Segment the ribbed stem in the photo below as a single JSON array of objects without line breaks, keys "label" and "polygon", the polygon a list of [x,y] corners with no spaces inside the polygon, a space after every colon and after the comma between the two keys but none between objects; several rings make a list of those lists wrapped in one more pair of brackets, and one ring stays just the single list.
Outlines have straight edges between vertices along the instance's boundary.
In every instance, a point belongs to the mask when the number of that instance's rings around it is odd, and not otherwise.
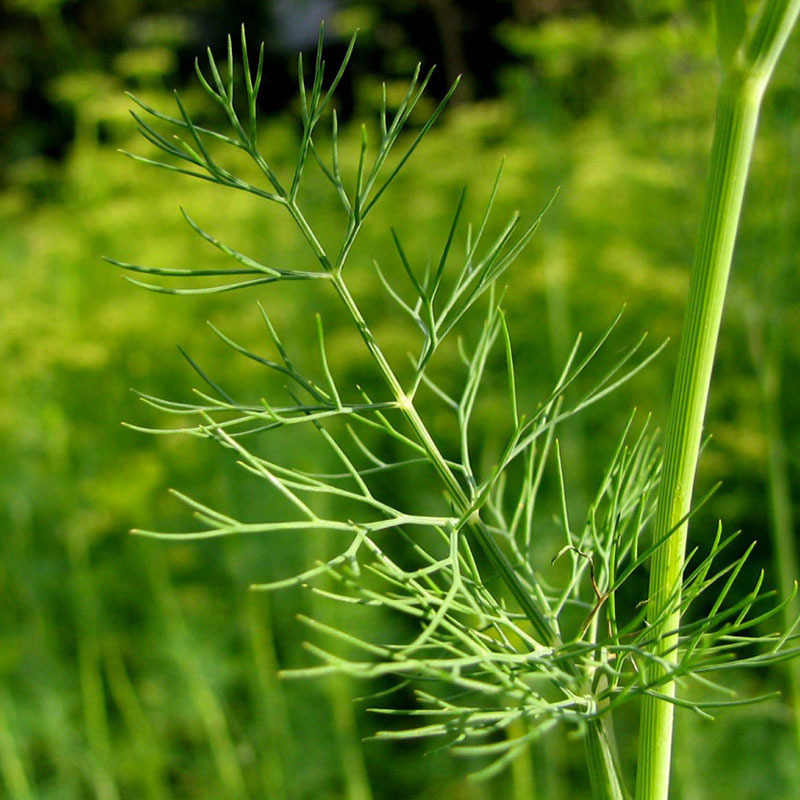
[{"label": "ribbed stem", "polygon": [[[680,623],[680,591],[688,525],[679,523],[689,513],[715,352],[731,262],[763,92],[800,9],[800,0],[765,0],[750,36],[731,63],[720,87],[710,167],[679,352],[666,437],[663,471],[654,531],[655,540],[674,534],[653,554],[648,613],[651,623],[660,619],[654,654],[664,660],[664,665],[652,665],[646,674],[649,685],[657,684],[660,694],[672,697],[676,693],[673,681],[662,682],[670,664],[676,662],[677,629]],[[668,800],[674,706],[670,702],[646,696],[642,702],[636,800]],[[672,612],[662,619],[668,603]]]},{"label": "ribbed stem", "polygon": [[[689,512],[715,352],[736,234],[764,84],[735,74],[726,76],[720,89],[710,168],[700,232],[692,273],[666,436],[664,462],[653,538],[665,538]],[[668,795],[673,721],[673,704],[647,696],[642,704],[636,800],[666,800]],[[675,631],[680,623],[678,590],[682,576],[688,524],[684,522],[653,556],[648,615],[651,622],[661,617],[668,602],[674,610],[658,625],[664,633],[654,647],[654,654],[673,664],[677,659]],[[668,668],[654,665],[647,672],[649,684],[660,682]],[[658,688],[663,695],[674,696],[674,683],[668,682]]]},{"label": "ribbed stem", "polygon": [[589,725],[585,741],[587,761],[594,800],[626,800],[629,796],[624,790],[614,755],[607,737],[601,720],[593,720]]}]

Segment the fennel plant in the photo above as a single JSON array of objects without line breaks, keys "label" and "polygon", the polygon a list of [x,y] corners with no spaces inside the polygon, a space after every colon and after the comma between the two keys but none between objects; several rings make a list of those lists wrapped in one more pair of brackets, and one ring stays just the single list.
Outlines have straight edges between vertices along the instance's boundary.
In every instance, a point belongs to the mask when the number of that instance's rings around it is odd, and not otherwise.
[{"label": "fennel plant", "polygon": [[[247,523],[182,493],[175,493],[194,512],[201,529],[182,533],[138,532],[151,537],[192,539],[285,531],[326,531],[347,542],[337,553],[294,575],[253,587],[264,592],[298,584],[345,606],[367,606],[407,618],[417,631],[410,640],[376,641],[307,617],[303,622],[328,645],[308,644],[318,664],[289,672],[295,679],[337,672],[414,686],[418,705],[402,712],[420,723],[381,734],[387,738],[440,737],[453,751],[486,758],[479,774],[490,777],[528,749],[530,743],[557,726],[568,726],[582,735],[595,798],[627,798],[613,742],[611,714],[624,703],[643,700],[646,709],[685,705],[697,712],[750,700],[690,701],[672,691],[676,680],[708,686],[711,672],[766,664],[790,657],[785,634],[754,635],[753,628],[781,611],[757,585],[746,591],[731,591],[748,554],[721,565],[718,560],[735,535],[717,533],[686,569],[682,555],[688,504],[665,521],[663,507],[651,534],[659,488],[672,485],[669,443],[665,485],[656,430],[630,417],[583,520],[569,513],[568,480],[562,469],[556,432],[564,422],[638,373],[662,348],[642,355],[643,339],[628,348],[589,390],[577,390],[584,373],[612,336],[614,324],[589,348],[576,341],[551,392],[535,403],[517,394],[518,372],[500,282],[535,233],[545,211],[526,221],[517,213],[492,238],[490,219],[501,180],[501,166],[477,223],[466,225],[463,193],[426,267],[411,262],[402,243],[409,232],[389,230],[396,252],[396,263],[373,265],[387,297],[418,331],[410,366],[391,361],[349,280],[354,246],[377,202],[391,202],[391,186],[457,89],[455,85],[416,132],[404,131],[431,78],[417,69],[399,106],[392,109],[384,92],[373,146],[364,127],[355,168],[340,165],[338,123],[333,98],[355,45],[354,37],[337,72],[326,86],[321,33],[309,86],[300,57],[299,86],[302,126],[295,164],[285,175],[273,168],[259,141],[257,97],[263,79],[263,46],[254,67],[241,31],[243,98],[230,38],[223,70],[211,52],[197,79],[229,121],[228,133],[198,125],[176,94],[177,114],[169,115],[137,100],[136,123],[156,153],[136,160],[252,195],[285,211],[310,249],[308,266],[268,265],[227,245],[182,211],[193,231],[231,260],[231,267],[189,269],[147,266],[114,260],[137,286],[168,294],[194,295],[302,281],[326,285],[337,299],[369,354],[381,391],[374,397],[356,385],[343,385],[330,364],[322,319],[316,317],[317,371],[300,369],[290,343],[272,323],[269,294],[259,308],[270,353],[254,352],[212,325],[214,332],[231,350],[281,376],[287,387],[282,398],[238,399],[189,358],[206,387],[189,402],[142,395],[158,411],[187,420],[157,433],[181,433],[215,441],[293,511],[287,517]],[[493,365],[504,365],[506,405],[502,445],[493,464],[482,464],[474,438],[474,418]],[[319,168],[339,202],[342,237],[335,247],[322,243],[303,209],[304,177]],[[551,469],[560,491],[560,571],[537,562],[539,489],[546,471]],[[269,451],[270,433],[308,427],[337,467],[313,472]],[[421,471],[428,485],[437,485],[438,506],[400,503],[385,479]],[[653,600],[633,607],[618,602],[620,588],[655,558]],[[457,329],[466,332],[457,345],[462,369],[457,390],[436,367]],[[246,179],[225,164],[232,150],[252,160],[261,178]],[[444,414],[457,432],[454,442],[433,422]],[[697,620],[685,614],[700,596],[709,611]],[[670,571],[663,588],[657,581],[667,552]],[[384,705],[374,710],[392,716],[399,710]]]}]

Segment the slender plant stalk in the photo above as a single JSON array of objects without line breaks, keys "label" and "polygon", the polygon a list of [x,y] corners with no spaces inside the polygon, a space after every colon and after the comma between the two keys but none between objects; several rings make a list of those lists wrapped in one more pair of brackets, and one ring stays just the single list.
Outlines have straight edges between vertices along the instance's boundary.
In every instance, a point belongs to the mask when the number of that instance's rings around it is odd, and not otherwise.
[{"label": "slender plant stalk", "polygon": [[[462,514],[468,512],[470,505],[469,500],[411,401],[407,396],[382,352],[375,344],[371,333],[361,313],[341,278],[335,275],[334,285],[367,347],[373,355],[385,381],[417,439],[425,450],[427,457],[446,487],[457,510]],[[560,644],[559,637],[533,598],[518,577],[498,543],[477,514],[473,514],[468,524],[469,533],[490,561],[545,645],[550,647]],[[601,722],[593,719],[587,726],[585,741],[588,768],[595,800],[625,800],[626,794],[623,788],[621,776]]]},{"label": "slender plant stalk", "polygon": [[[733,251],[762,98],[778,58],[800,10],[800,1],[765,1],[748,32],[743,3],[719,0],[717,7],[723,74],[718,99],[711,161],[680,346],[666,436],[664,462],[654,533],[656,541],[675,531],[654,554],[651,575],[648,615],[650,620],[659,620],[660,635],[652,651],[667,664],[677,662],[677,632],[680,622],[680,594],[691,500],[714,358]],[[675,683],[664,679],[666,666],[652,664],[646,678],[662,697],[647,695],[642,702],[636,800],[664,800],[668,797],[674,706],[669,700],[675,696]]]}]

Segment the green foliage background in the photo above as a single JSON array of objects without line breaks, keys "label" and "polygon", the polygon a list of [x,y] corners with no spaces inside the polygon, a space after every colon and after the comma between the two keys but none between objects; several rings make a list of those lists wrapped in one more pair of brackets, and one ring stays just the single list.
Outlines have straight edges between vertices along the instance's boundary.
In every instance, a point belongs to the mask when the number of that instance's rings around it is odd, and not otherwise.
[{"label": "green foliage background", "polygon": [[[60,163],[35,155],[13,162],[0,195],[0,628],[0,785],[12,800],[163,798],[486,798],[499,791],[521,797],[532,772],[537,798],[585,797],[580,745],[554,738],[533,749],[532,760],[493,786],[468,782],[469,764],[424,747],[359,741],[379,726],[353,697],[382,687],[278,682],[276,669],[308,663],[297,615],[319,601],[298,590],[270,596],[248,594],[247,584],[280,576],[320,555],[325,540],[295,536],[170,545],[128,537],[128,528],[181,529],[185,511],[165,493],[170,485],[247,519],[271,513],[260,489],[208,442],[141,435],[118,424],[160,422],[129,389],[180,399],[198,380],[174,347],[180,343],[218,382],[261,395],[263,375],[229,355],[205,325],[206,319],[257,350],[266,345],[255,301],[263,301],[283,335],[313,353],[313,311],[325,315],[329,352],[341,383],[369,384],[366,355],[327,297],[307,291],[265,290],[189,299],[146,294],[125,283],[100,255],[165,267],[212,263],[216,256],[183,223],[178,206],[237,248],[276,265],[304,263],[307,251],[282,216],[250,199],[139,167],[115,152],[117,147],[146,153],[127,116],[126,86],[162,109],[173,102],[153,53],[132,49],[117,73],[81,71],[62,76],[54,86],[74,113],[76,136]],[[369,225],[354,262],[364,265],[356,286],[389,350],[402,357],[407,332],[384,301],[370,265],[373,258],[395,270],[388,226],[398,229],[413,262],[434,256],[460,187],[470,185],[468,207],[478,210],[503,155],[507,160],[498,216],[517,207],[533,215],[561,188],[534,242],[508,277],[507,307],[525,398],[541,398],[578,330],[591,342],[626,305],[614,345],[621,348],[647,330],[654,343],[678,334],[710,140],[715,83],[709,14],[673,3],[637,22],[590,11],[498,26],[493,35],[517,59],[498,74],[501,96],[456,105],[426,141]],[[783,382],[780,425],[797,487],[800,368],[798,274],[800,135],[800,51],[794,38],[766,100],[713,389],[699,495],[720,478],[724,487],[694,525],[695,537],[711,536],[717,518],[761,541],[750,569],[770,568],[770,536],[765,484],[764,412],[756,365],[764,333],[781,325]],[[788,709],[777,699],[706,723],[683,711],[678,720],[676,798],[793,797],[796,768]],[[672,345],[647,372],[571,425],[563,445],[571,502],[580,511],[631,408],[664,420],[676,347]],[[264,125],[262,147],[279,169],[290,160],[297,129],[291,105]],[[304,201],[322,236],[338,232],[335,204],[320,179]],[[354,75],[355,120],[375,113],[381,76],[364,72]],[[743,694],[783,688],[778,672],[740,679]],[[481,408],[487,459],[492,457],[495,403],[489,398]],[[622,757],[632,759],[635,716],[620,718]],[[542,553],[557,553],[556,524],[541,517]],[[303,438],[272,443],[315,461]],[[192,111],[208,108],[198,92],[183,93]],[[357,130],[340,136],[355,153]]]}]

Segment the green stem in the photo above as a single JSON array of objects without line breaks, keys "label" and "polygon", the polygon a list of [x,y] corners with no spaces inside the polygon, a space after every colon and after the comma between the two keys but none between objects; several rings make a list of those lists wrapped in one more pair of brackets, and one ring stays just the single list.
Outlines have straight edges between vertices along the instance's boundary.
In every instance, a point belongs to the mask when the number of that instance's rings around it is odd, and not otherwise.
[{"label": "green stem", "polygon": [[592,788],[593,796],[596,800],[627,800],[628,795],[623,790],[615,757],[604,730],[602,720],[591,720],[585,739],[587,760]]},{"label": "green stem", "polygon": [[[424,449],[431,464],[443,482],[459,514],[468,514],[471,504],[469,498],[445,459],[416,409],[410,397],[406,394],[371,332],[348,288],[340,276],[334,276],[334,284],[339,294],[397,403],[398,407]],[[502,550],[476,513],[472,515],[467,526],[472,535],[498,572],[546,647],[559,644],[557,635],[545,615],[536,604],[516,574]]]},{"label": "green stem", "polygon": [[[443,482],[459,514],[468,514],[471,504],[465,491],[440,451],[409,396],[405,392],[368,326],[355,301],[339,273],[333,276],[333,284],[367,347],[374,359],[401,412],[427,454],[428,459]],[[468,522],[467,529],[492,564],[530,622],[545,646],[552,647],[559,645],[560,641],[550,622],[522,583],[493,535],[475,512]],[[586,745],[590,776],[595,800],[622,800],[626,797],[604,730],[599,722],[593,721],[587,726]]]},{"label": "green stem", "polygon": [[[675,695],[675,683],[666,679],[670,664],[677,662],[677,629],[680,623],[680,584],[683,571],[688,523],[679,524],[689,513],[715,352],[731,262],[762,97],[778,57],[800,9],[800,2],[770,1],[763,3],[749,39],[741,46],[723,76],[719,94],[710,167],[679,352],[666,437],[664,461],[654,532],[656,541],[676,531],[654,554],[651,572],[648,615],[651,622],[658,620],[659,635],[652,653],[664,661],[649,667],[646,680],[668,698]],[[674,705],[668,701],[647,696],[642,701],[636,800],[664,800],[668,797]],[[664,616],[667,606],[673,610]]]},{"label": "green stem", "polygon": [[[759,111],[762,86],[730,78],[724,82],[720,92],[709,179],[679,353],[667,431],[664,464],[654,534],[656,541],[666,536],[689,513],[712,369],[732,254]],[[662,700],[646,696],[642,703],[637,796],[640,800],[666,800],[668,792],[674,706]],[[661,624],[661,630],[672,632],[660,637],[654,654],[674,664],[677,659],[675,631],[680,623],[678,586],[682,577],[688,525],[685,521],[654,555],[650,581],[649,620],[660,618],[668,602],[674,609]],[[655,666],[649,670],[648,683],[658,682],[668,668]],[[675,685],[671,681],[658,688],[664,694],[674,697]]]}]

